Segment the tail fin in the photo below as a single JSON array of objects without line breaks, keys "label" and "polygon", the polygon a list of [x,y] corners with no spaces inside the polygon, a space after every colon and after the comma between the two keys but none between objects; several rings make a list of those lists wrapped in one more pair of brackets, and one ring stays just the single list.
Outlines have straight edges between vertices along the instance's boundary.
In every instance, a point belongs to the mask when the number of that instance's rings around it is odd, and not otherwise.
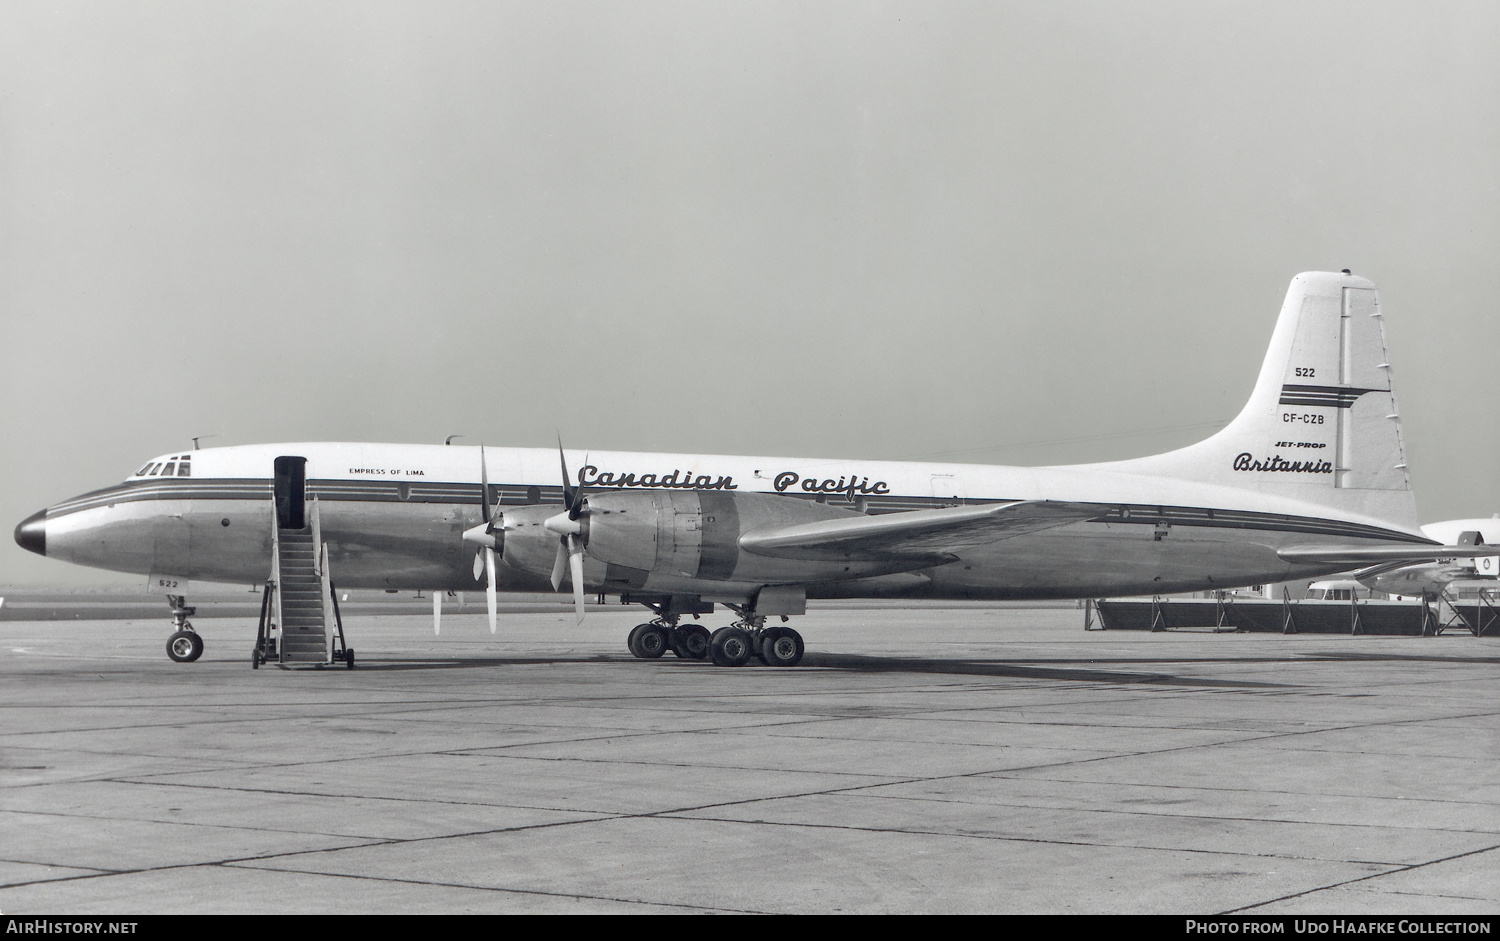
[{"label": "tail fin", "polygon": [[1411,527],[1417,526],[1377,292],[1372,282],[1349,274],[1301,273],[1292,280],[1254,391],[1238,417],[1213,437],[1187,448],[1145,458],[1099,465],[1100,469],[1174,477],[1237,487],[1302,500]]}]

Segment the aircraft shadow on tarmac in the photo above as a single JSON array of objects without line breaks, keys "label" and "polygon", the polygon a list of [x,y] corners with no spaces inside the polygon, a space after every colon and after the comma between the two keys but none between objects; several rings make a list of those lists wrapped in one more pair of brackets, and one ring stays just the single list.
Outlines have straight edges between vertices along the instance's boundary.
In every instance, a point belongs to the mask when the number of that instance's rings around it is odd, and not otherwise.
[{"label": "aircraft shadow on tarmac", "polygon": [[[1031,665],[1018,661],[941,658],[884,657],[871,655],[808,653],[793,671],[807,671],[811,668],[853,673],[916,673],[1109,684],[1231,687],[1257,689],[1290,688],[1296,684],[1185,676],[1155,672],[1129,672],[1104,670],[1095,665],[1072,668],[1055,664]],[[392,660],[366,659],[358,661],[357,670],[371,672],[415,671],[597,663],[613,663],[635,666],[720,671],[730,670],[705,663],[666,658],[643,662],[633,657],[589,655],[524,658],[474,658],[431,660]],[[752,674],[765,669],[755,665],[730,672]],[[1162,665],[1160,658],[1118,662]],[[1220,664],[1227,662],[1219,658],[1204,658],[1191,663]],[[343,667],[327,667],[337,671]]]}]

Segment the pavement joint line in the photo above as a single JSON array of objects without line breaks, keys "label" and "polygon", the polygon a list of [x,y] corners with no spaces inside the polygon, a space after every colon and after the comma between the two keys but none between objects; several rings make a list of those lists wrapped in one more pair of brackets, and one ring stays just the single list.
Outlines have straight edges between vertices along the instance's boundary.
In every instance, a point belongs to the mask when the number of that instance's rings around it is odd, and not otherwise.
[{"label": "pavement joint line", "polygon": [[[1119,752],[1105,755],[1083,756],[1070,760],[936,777],[914,779],[910,782],[900,781],[868,786],[884,786],[891,783],[912,783],[965,777],[1011,775],[1024,771],[1071,766],[1077,764],[1163,754],[1206,748],[1224,747],[1336,731],[1350,731],[1379,727],[1418,723],[1431,720],[1421,717],[1380,722],[1266,733],[1216,742],[1190,744],[1141,751]],[[281,762],[255,766],[248,770],[261,770],[343,763],[381,759],[423,757],[440,754],[458,757],[488,757],[475,754],[475,748],[428,750],[326,759],[312,759],[293,762]],[[594,763],[668,767],[698,767],[696,763],[679,763],[585,758],[569,756],[555,757],[520,755],[511,757],[517,760],[531,760],[560,762],[575,761]],[[139,776],[89,779],[134,783],[145,783],[142,779],[164,783],[172,783],[168,779],[175,776],[206,773],[204,768]],[[659,731],[606,735],[582,740],[576,739],[553,742],[517,744],[493,748],[522,747],[549,744],[567,744],[571,742],[604,740],[616,738],[637,738],[668,734]],[[777,771],[784,769],[716,765],[712,767],[730,770]],[[699,730],[718,734],[743,732],[744,728],[738,725],[717,729]],[[1480,718],[1494,714],[1485,712],[1452,718]],[[824,772],[861,776],[873,776],[857,772]],[[257,791],[261,793],[302,793],[289,791]],[[731,806],[727,805],[705,805],[705,807]],[[1002,745],[982,747],[1007,747]]]},{"label": "pavement joint line", "polygon": [[[1414,871],[1419,869],[1500,849],[1500,844],[1497,844],[1418,863],[1405,865],[1388,872],[1371,874],[1364,876],[1332,883],[1327,885],[1266,900],[1254,904],[1226,910],[1215,914],[1228,915],[1249,911],[1263,906],[1278,903],[1332,889],[1345,887],[1395,874]],[[1483,901],[1494,901],[1487,899]]]},{"label": "pavement joint line", "polygon": [[[822,796],[863,790],[871,788],[973,778],[1015,775],[1024,771],[1066,767],[1103,761],[1159,755],[1191,750],[1202,746],[1190,745],[1101,756],[1083,757],[1067,761],[1049,762],[1020,767],[909,778],[875,784],[852,785],[848,787],[826,789],[791,795],[780,795],[773,799],[783,799],[791,797]],[[741,805],[769,798],[749,798],[742,800],[720,802],[656,813],[681,813]]]},{"label": "pavement joint line", "polygon": [[[1073,760],[982,772],[974,772],[961,776],[993,775],[1071,765],[1084,762],[1130,758],[1195,749],[1231,746],[1316,734],[1415,724],[1432,721],[1432,717],[1416,717],[1356,724],[1260,733],[1224,741],[1191,744],[1151,750],[1082,757]],[[460,757],[488,757],[476,754],[477,748],[467,748],[385,753],[329,759],[314,759],[253,765],[232,765],[224,770],[262,770],[399,758],[423,757],[438,754]],[[665,734],[680,735],[678,731],[632,731],[586,738],[490,746],[482,746],[483,750],[526,747],[628,738],[652,737]],[[121,778],[92,778],[80,780],[144,783],[141,779],[160,779],[183,775],[207,773],[214,769],[193,769]],[[608,763],[672,767],[696,767],[696,764],[635,761],[603,760]],[[555,761],[601,761],[594,758],[524,756],[510,756],[517,759]],[[725,726],[691,731],[703,733],[737,733],[745,731],[744,726]],[[779,723],[771,728],[816,722],[834,721],[842,717],[814,717],[786,723]],[[1452,716],[1447,719],[1465,719],[1486,718],[1497,714],[1491,711]],[[780,769],[746,767],[739,770],[775,771]],[[119,754],[107,752],[79,752],[85,754]],[[815,739],[824,738],[837,739],[836,736],[810,736]],[[732,770],[739,766],[712,766]],[[831,772],[838,774],[861,774],[857,772]],[[1008,747],[999,745],[979,747]],[[231,759],[214,759],[227,762]]]},{"label": "pavement joint line", "polygon": [[1286,854],[1152,845],[1138,842],[1110,842],[1083,840],[1052,839],[1001,834],[965,833],[924,828],[892,828],[826,824],[792,821],[758,820],[703,816],[667,816],[662,818],[690,822],[701,821],[739,825],[837,830],[855,832],[944,837],[959,840],[971,839],[1041,845],[1074,846],[1110,849],[1114,848],[1225,857],[1340,863],[1352,865],[1392,867],[1392,872],[1405,864],[1388,861],[1357,860]]},{"label": "pavement joint line", "polygon": [[500,809],[509,808],[513,809],[555,812],[600,814],[606,817],[624,817],[634,815],[629,813],[612,814],[604,811],[575,811],[560,807],[510,803],[495,803],[478,801],[442,800],[426,797],[395,797],[376,795],[327,794],[305,790],[267,789],[238,786],[176,782],[141,781],[126,779],[113,779],[112,783],[173,788],[292,797],[326,797],[350,800],[391,802],[403,804],[430,804],[442,806],[477,807]]},{"label": "pavement joint line", "polygon": [[[1050,810],[1088,814],[1115,814],[1174,820],[1198,820],[1240,822],[1252,824],[1284,824],[1298,826],[1312,824],[1337,829],[1408,830],[1439,833],[1493,835],[1496,831],[1480,829],[1457,829],[1449,827],[1403,826],[1397,823],[1386,824],[1353,822],[1349,823],[1324,822],[1274,817],[1252,817],[1217,815],[1210,816],[1198,813],[1154,813],[1143,810],[1127,810],[1098,807],[1082,809],[1043,803],[980,803],[951,798],[920,796],[871,794],[862,796],[880,800],[925,802],[966,806],[1006,808],[1014,810]],[[1172,787],[1157,785],[1165,790]]]},{"label": "pavement joint line", "polygon": [[[267,862],[288,856],[302,856],[407,844],[603,822],[638,817],[645,815],[608,815],[583,820],[565,821],[410,838],[371,839],[354,845],[302,850],[166,866],[105,870],[61,877],[0,885],[0,889],[21,888],[33,885],[50,885],[116,876],[208,868],[234,868],[308,874],[331,878],[342,878],[556,897],[588,899],[634,904],[654,905],[705,911],[721,911],[750,914],[772,914],[748,909],[732,909],[667,902],[656,902],[572,893],[561,893],[533,890],[340,873],[293,867],[270,868],[248,865],[255,862]],[[26,865],[76,869],[81,867],[26,861]],[[236,828],[262,831],[266,828]]]},{"label": "pavement joint line", "polygon": [[[1176,785],[1128,782],[1117,782],[1110,786],[1147,787],[1175,790],[1196,791],[1200,790],[1227,794],[1250,793],[1273,794],[1294,797],[1316,796],[1345,799],[1354,795],[1331,794],[1325,790],[1315,791],[1298,791],[1217,787],[1202,785]],[[1462,806],[1489,806],[1488,802],[1474,801],[1462,801],[1422,796],[1411,798],[1411,802],[1435,805],[1452,804]],[[1060,784],[1099,783],[1060,777],[1044,777],[1024,776],[1015,779],[1030,782],[1052,782]],[[982,777],[1008,778],[1013,776],[1014,771],[983,772]],[[1387,797],[1376,795],[1367,795],[1370,799],[1391,801],[1407,799],[1402,797]],[[1491,832],[1482,830],[1456,832]]]},{"label": "pavement joint line", "polygon": [[344,873],[330,873],[317,870],[286,868],[268,870],[264,867],[249,866],[233,862],[215,864],[225,869],[234,868],[313,875],[331,878],[341,878],[434,887],[454,888],[497,893],[530,895],[555,898],[588,900],[637,905],[677,908],[703,912],[721,912],[735,914],[778,914],[777,912],[698,905],[676,902],[652,901],[575,893],[549,892],[541,890],[474,885],[462,883],[407,879],[385,876],[374,876]]}]

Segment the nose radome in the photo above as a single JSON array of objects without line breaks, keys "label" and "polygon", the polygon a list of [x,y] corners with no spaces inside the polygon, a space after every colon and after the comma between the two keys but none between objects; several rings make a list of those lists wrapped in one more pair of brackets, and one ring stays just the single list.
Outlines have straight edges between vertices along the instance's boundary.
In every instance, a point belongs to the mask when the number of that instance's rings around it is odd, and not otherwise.
[{"label": "nose radome", "polygon": [[41,510],[22,521],[15,529],[14,534],[15,540],[21,547],[40,555],[46,556],[46,510]]}]

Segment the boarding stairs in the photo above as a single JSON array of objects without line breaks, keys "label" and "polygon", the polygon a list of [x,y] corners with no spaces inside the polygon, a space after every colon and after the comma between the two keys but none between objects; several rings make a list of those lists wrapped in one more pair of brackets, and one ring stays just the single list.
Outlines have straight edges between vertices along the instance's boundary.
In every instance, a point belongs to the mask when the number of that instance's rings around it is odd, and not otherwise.
[{"label": "boarding stairs", "polygon": [[322,582],[317,567],[317,556],[310,527],[302,530],[281,530],[278,534],[278,593],[281,632],[280,663],[310,663],[329,662]]},{"label": "boarding stairs", "polygon": [[282,666],[301,664],[324,666],[343,661],[350,669],[354,664],[353,650],[346,646],[334,588],[329,572],[327,544],[321,541],[317,500],[307,502],[307,526],[293,527],[276,524],[273,528],[271,576],[266,585],[256,646],[252,656],[252,666],[258,668],[261,663],[275,662]]}]

